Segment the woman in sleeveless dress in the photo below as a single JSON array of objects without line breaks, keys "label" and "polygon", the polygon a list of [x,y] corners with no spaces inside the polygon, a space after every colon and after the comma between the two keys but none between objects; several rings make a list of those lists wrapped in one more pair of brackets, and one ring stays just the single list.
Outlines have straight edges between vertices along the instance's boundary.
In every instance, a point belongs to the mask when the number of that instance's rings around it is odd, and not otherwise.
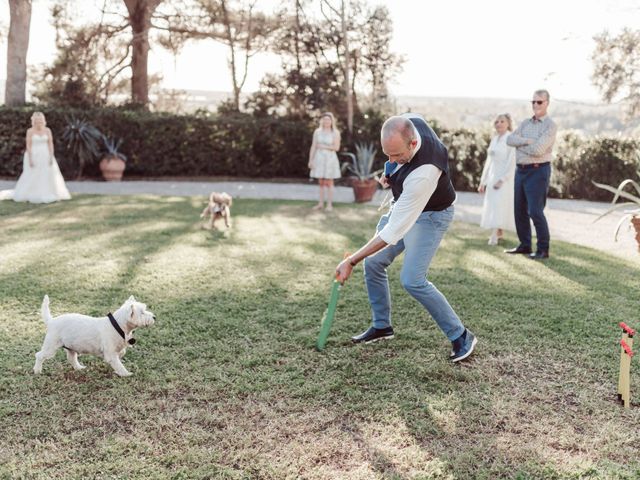
[{"label": "woman in sleeveless dress", "polygon": [[505,113],[497,116],[494,125],[497,133],[491,140],[478,191],[485,194],[481,220],[481,227],[493,230],[487,244],[492,245],[497,245],[503,234],[503,229],[515,230],[514,215],[514,187],[513,182],[515,171],[515,148],[506,145],[506,138],[512,130],[512,121],[510,115]]},{"label": "woman in sleeveless dress", "polygon": [[340,149],[340,132],[336,129],[334,116],[329,112],[324,112],[320,119],[320,126],[315,130],[309,156],[309,161],[308,166],[310,170],[310,177],[319,179],[319,201],[317,205],[313,207],[316,210],[322,210],[326,191],[326,211],[331,211],[334,185],[334,179],[341,177],[340,167],[336,152]]},{"label": "woman in sleeveless dress", "polygon": [[27,129],[26,140],[26,150],[23,160],[23,171],[17,182],[14,190],[5,191],[3,197],[12,199],[17,202],[48,203],[71,198],[54,156],[53,140],[51,130],[47,127],[44,113],[36,112],[31,116],[32,128]]}]

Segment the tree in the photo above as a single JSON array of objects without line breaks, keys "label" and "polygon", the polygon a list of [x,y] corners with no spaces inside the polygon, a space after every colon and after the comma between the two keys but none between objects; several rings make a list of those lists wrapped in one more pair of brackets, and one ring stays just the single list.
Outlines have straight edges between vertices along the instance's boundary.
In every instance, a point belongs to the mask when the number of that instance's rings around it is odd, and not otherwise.
[{"label": "tree", "polygon": [[606,31],[594,37],[596,46],[592,55],[593,67],[592,82],[597,87],[605,101],[610,102],[617,98],[627,103],[627,112],[629,116],[634,116],[640,113],[640,30],[633,30],[625,28],[618,36],[611,36]]},{"label": "tree", "polygon": [[120,14],[106,15],[104,11],[99,22],[76,26],[74,22],[74,14],[69,10],[67,2],[59,1],[53,5],[51,12],[53,24],[56,30],[56,39],[57,55],[53,63],[42,68],[37,74],[35,97],[46,103],[81,107],[106,104],[115,95],[125,96],[131,84],[124,74],[131,65],[131,39],[127,32],[128,24]]},{"label": "tree", "polygon": [[302,0],[291,0],[282,15],[283,27],[278,36],[272,43],[272,51],[281,57],[283,74],[267,76],[262,83],[260,91],[253,95],[248,104],[256,115],[272,114],[283,108],[286,114],[306,118],[314,111],[321,109],[331,110],[349,127],[361,114],[358,100],[359,94],[369,101],[370,107],[379,108],[387,97],[386,85],[390,77],[399,70],[405,59],[390,52],[389,45],[392,34],[392,25],[387,9],[381,6],[369,7],[363,0],[352,0],[333,7],[325,6],[325,12],[314,15],[308,12],[309,3]]},{"label": "tree", "polygon": [[321,0],[321,10],[334,37],[335,53],[342,70],[342,81],[347,113],[347,124],[349,133],[353,133],[354,104],[356,97],[356,87],[358,83],[358,77],[366,77],[361,86],[369,89],[371,103],[377,106],[387,98],[387,81],[390,75],[398,71],[404,60],[402,57],[397,57],[390,52],[389,47],[393,31],[388,8],[381,6],[370,7],[364,0],[340,0],[339,5],[334,5],[328,0]]},{"label": "tree", "polygon": [[[228,0],[219,0],[220,15],[224,28],[223,42],[228,46],[230,54],[229,61],[229,67],[232,79],[235,110],[240,111],[240,93],[246,81],[248,70],[249,59],[260,51],[264,50],[266,40],[275,27],[264,14],[254,12],[256,0],[248,2],[237,2],[234,11],[229,11]],[[243,52],[244,60],[241,70],[236,59],[239,50]]]},{"label": "tree", "polygon": [[256,54],[265,50],[272,35],[279,27],[276,19],[256,9],[257,0],[182,0],[171,14],[159,15],[155,18],[154,26],[166,32],[160,43],[176,52],[188,41],[209,39],[226,45],[229,50],[228,66],[232,82],[233,98],[230,107],[236,111],[240,111],[240,97],[247,78],[250,59]]},{"label": "tree", "polygon": [[334,111],[340,119],[346,119],[346,105],[343,98],[343,85],[340,65],[336,56],[331,54],[335,43],[326,23],[305,13],[305,8],[309,2],[302,0],[292,0],[292,15],[285,4],[279,15],[282,26],[271,43],[271,51],[282,59],[282,73],[268,75],[262,80],[260,90],[252,95],[246,105],[258,116],[280,113],[299,118],[309,118],[311,112],[321,109]]},{"label": "tree", "polygon": [[132,31],[131,78],[131,96],[132,102],[146,106],[149,102],[148,61],[149,45],[149,31],[151,27],[151,19],[154,12],[162,0],[124,0],[125,5],[129,14],[128,21]]},{"label": "tree", "polygon": [[24,104],[26,99],[26,88],[27,68],[26,59],[29,43],[29,36],[32,5],[31,0],[9,0],[10,14],[10,23],[7,46],[7,76],[5,94],[5,105],[12,106]]},{"label": "tree", "polygon": [[354,49],[360,53],[360,66],[354,72],[361,72],[365,79],[365,83],[369,88],[369,101],[375,107],[379,107],[385,104],[389,99],[387,85],[392,76],[400,73],[405,58],[390,51],[389,47],[393,36],[393,28],[390,18],[390,14],[387,8],[383,6],[376,6],[368,13],[366,22],[361,28],[361,41]]},{"label": "tree", "polygon": [[[340,63],[342,68],[343,80],[343,89],[346,102],[347,114],[347,125],[350,136],[353,131],[353,116],[354,112],[353,105],[353,85],[351,77],[351,72],[352,66],[351,57],[352,53],[349,46],[349,32],[347,14],[345,4],[345,0],[340,0],[339,6],[335,6],[328,0],[321,0],[321,10],[327,21],[331,26],[334,31],[341,32],[337,38],[336,47],[336,52],[341,59]],[[338,21],[336,22],[338,26],[335,25],[331,15],[325,12],[324,6],[337,17]],[[339,44],[342,47],[340,52]]]},{"label": "tree", "polygon": [[[36,94],[41,100],[74,104],[104,104],[115,93],[121,93],[123,87],[130,87],[130,102],[146,107],[149,101],[149,88],[154,79],[148,75],[149,32],[151,27],[151,17],[163,0],[104,0],[100,13],[99,21],[78,25],[75,21],[75,4],[67,0],[56,0],[52,8],[52,19],[57,32],[56,41],[58,55],[53,65],[45,68],[42,73],[43,80]],[[130,81],[124,77],[124,73],[130,69],[131,73]]]}]

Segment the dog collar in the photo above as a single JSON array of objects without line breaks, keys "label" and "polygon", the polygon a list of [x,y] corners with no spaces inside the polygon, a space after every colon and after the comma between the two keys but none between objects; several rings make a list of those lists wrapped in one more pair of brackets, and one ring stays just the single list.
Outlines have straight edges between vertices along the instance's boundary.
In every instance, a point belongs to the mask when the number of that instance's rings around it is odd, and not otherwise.
[{"label": "dog collar", "polygon": [[[119,325],[111,313],[110,311],[107,315],[110,321],[110,322],[114,328],[119,334],[122,338],[126,340],[126,337],[124,332]],[[133,337],[126,342],[130,345],[132,345],[136,343],[136,341]]]}]

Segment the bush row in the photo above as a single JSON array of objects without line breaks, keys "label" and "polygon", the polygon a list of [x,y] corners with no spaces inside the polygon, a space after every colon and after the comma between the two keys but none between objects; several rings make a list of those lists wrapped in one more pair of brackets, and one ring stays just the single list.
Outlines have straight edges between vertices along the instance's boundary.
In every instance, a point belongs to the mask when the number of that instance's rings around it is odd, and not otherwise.
[{"label": "bush row", "polygon": [[[54,109],[42,108],[55,139],[56,157],[66,178],[74,177],[77,167],[76,160],[70,157],[61,139],[65,125],[72,116],[85,118],[107,135],[125,139],[121,150],[128,158],[126,175],[155,177],[170,176],[224,176],[258,178],[288,177],[305,179],[308,175],[307,160],[315,121],[272,117],[257,118],[244,114],[211,115],[207,114],[179,115],[113,108],[90,110]],[[592,186],[591,180],[616,186],[624,178],[633,178],[640,167],[638,152],[640,142],[634,139],[614,138],[585,138],[573,132],[565,132],[558,135],[551,189],[551,196],[566,198],[582,198],[594,200],[610,200],[611,194]],[[457,190],[466,191],[477,189],[490,138],[490,132],[466,129],[446,130],[435,122],[430,122],[449,150],[452,179]],[[25,131],[30,125],[30,118],[33,108],[1,108],[0,113],[0,176],[17,177],[21,171]],[[373,114],[360,118],[355,127],[355,141],[373,141],[378,147],[377,168],[385,161],[376,136],[383,117]],[[84,170],[86,175],[99,177],[97,162]],[[345,147],[353,152],[353,145],[345,138]]]},{"label": "bush row", "polygon": [[606,201],[612,200],[612,194],[593,185],[592,181],[606,184],[616,187],[625,179],[632,178],[639,182],[640,160],[640,140],[631,138],[620,138],[600,137],[584,138],[582,135],[569,131],[559,133],[556,143],[556,154],[553,164],[554,172],[552,176],[551,191],[552,195],[561,198],[570,198]]},{"label": "bush row", "polygon": [[[310,125],[303,122],[268,118],[257,121],[246,115],[233,115],[210,117],[203,115],[176,115],[152,113],[136,110],[105,109],[80,111],[43,108],[49,126],[54,134],[56,157],[65,176],[73,176],[77,167],[75,160],[70,157],[61,139],[65,125],[72,116],[85,118],[105,134],[123,139],[122,152],[128,157],[126,174],[145,176],[192,176],[291,177],[300,177],[307,174],[306,159],[310,145]],[[0,108],[0,176],[17,176],[21,170],[25,131],[30,125],[31,110]],[[96,164],[86,169],[86,174],[99,176]]]}]

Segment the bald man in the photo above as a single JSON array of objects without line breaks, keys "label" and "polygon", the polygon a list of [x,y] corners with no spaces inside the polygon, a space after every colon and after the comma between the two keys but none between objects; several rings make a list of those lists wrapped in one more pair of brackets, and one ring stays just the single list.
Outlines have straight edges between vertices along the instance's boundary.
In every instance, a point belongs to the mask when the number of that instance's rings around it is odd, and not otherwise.
[{"label": "bald man", "polygon": [[422,117],[408,114],[389,118],[382,127],[381,136],[382,148],[392,166],[389,173],[380,180],[384,188],[390,187],[393,195],[393,201],[388,213],[382,216],[377,226],[376,235],[365,245],[337,266],[336,273],[340,282],[346,281],[357,264],[364,260],[365,281],[372,312],[372,326],[360,335],[352,337],[353,343],[369,343],[393,338],[394,332],[391,322],[391,301],[386,268],[404,251],[405,255],[400,277],[403,286],[429,313],[453,345],[449,360],[456,362],[463,360],[473,352],[478,340],[463,324],[444,296],[427,278],[428,268],[454,216],[454,203],[456,196],[449,174],[447,149]]}]

